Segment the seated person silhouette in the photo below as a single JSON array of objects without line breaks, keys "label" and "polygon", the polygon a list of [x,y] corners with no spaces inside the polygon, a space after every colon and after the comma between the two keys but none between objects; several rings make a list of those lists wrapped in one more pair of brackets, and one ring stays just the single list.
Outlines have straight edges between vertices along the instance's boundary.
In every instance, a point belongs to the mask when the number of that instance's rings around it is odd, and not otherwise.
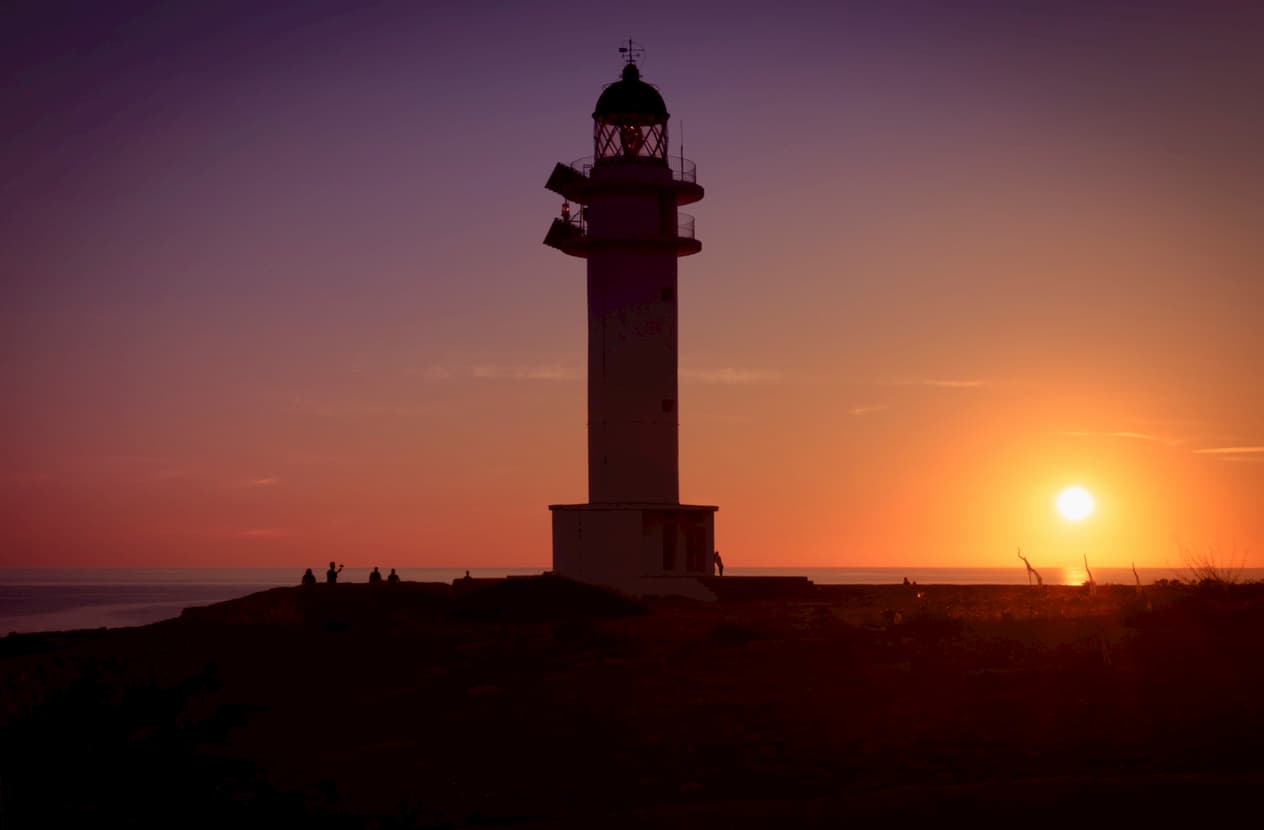
[{"label": "seated person silhouette", "polygon": [[326,575],[327,583],[332,584],[336,583],[339,574],[343,567],[342,565],[338,565],[335,570],[335,563],[331,561],[329,564],[329,569]]},{"label": "seated person silhouette", "polygon": [[379,568],[375,566],[369,576],[369,584],[379,584],[382,580],[382,576],[380,573]]},{"label": "seated person silhouette", "polygon": [[400,583],[400,578],[393,567],[387,578],[387,582],[391,584]]},{"label": "seated person silhouette", "polygon": [[312,585],[316,584],[316,579],[311,568],[307,568],[301,579],[301,584],[305,586],[308,585]]}]

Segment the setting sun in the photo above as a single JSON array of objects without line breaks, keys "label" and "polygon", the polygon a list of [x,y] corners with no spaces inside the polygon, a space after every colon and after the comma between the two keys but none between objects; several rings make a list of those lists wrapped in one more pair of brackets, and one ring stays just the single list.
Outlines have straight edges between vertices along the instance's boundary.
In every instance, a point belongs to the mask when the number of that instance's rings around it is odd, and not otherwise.
[{"label": "setting sun", "polygon": [[1059,513],[1068,520],[1073,521],[1083,520],[1093,513],[1095,506],[1094,498],[1085,488],[1078,486],[1074,486],[1064,489],[1057,498],[1056,506]]}]

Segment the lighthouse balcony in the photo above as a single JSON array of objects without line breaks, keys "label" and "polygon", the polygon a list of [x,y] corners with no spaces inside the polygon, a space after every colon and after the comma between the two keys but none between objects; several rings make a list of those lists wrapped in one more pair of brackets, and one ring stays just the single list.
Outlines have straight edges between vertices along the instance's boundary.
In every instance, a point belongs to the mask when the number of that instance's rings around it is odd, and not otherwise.
[{"label": "lighthouse balcony", "polygon": [[572,256],[586,258],[592,250],[610,247],[621,247],[631,245],[650,248],[663,247],[673,251],[677,257],[688,256],[700,252],[702,246],[695,236],[695,218],[691,215],[678,212],[675,233],[632,236],[628,235],[612,236],[590,234],[585,210],[582,208],[570,216],[553,219],[543,243]]},{"label": "lighthouse balcony", "polygon": [[674,181],[697,184],[696,163],[686,158],[663,158],[643,156],[624,156],[604,157],[597,159],[593,156],[586,156],[572,162],[569,166],[586,177],[591,176],[593,171],[597,167],[604,169],[614,167],[622,168],[631,165],[660,170],[666,165]]},{"label": "lighthouse balcony", "polygon": [[545,186],[568,200],[582,204],[589,204],[594,193],[614,188],[639,187],[665,188],[674,192],[677,206],[691,204],[702,199],[706,191],[697,184],[696,164],[686,158],[668,159],[649,157],[621,157],[596,159],[592,156],[587,156],[566,164],[557,163]]}]

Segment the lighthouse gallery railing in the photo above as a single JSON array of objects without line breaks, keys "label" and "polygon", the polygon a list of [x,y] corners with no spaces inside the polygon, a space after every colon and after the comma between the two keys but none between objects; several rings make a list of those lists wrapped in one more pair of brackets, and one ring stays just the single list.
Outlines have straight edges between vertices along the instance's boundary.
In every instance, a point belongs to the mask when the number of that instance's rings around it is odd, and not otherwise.
[{"label": "lighthouse gallery railing", "polygon": [[[666,159],[674,180],[689,183],[696,184],[697,180],[696,171],[696,164],[691,160],[684,158],[677,157]],[[594,156],[590,155],[577,159],[569,164],[570,167],[586,177],[590,175],[594,164]]]},{"label": "lighthouse gallery railing", "polygon": [[[695,239],[695,219],[693,215],[682,212],[677,212],[677,238]],[[581,235],[587,235],[587,225],[585,212],[582,208],[563,219]]]}]

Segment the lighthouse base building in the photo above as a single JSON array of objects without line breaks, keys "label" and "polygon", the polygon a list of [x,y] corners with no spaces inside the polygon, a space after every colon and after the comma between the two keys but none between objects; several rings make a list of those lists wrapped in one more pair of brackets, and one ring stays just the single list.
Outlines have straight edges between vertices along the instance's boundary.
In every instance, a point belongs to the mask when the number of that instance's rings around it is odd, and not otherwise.
[{"label": "lighthouse base building", "polygon": [[705,599],[714,598],[709,589],[694,580],[682,580],[678,578],[711,575],[714,546],[714,517],[717,507],[704,505],[622,504],[590,504],[552,505],[553,569],[555,573],[584,581],[607,585],[636,594],[676,594]]},{"label": "lighthouse base building", "polygon": [[712,593],[699,578],[714,574],[716,506],[680,504],[678,480],[678,259],[701,251],[692,217],[677,210],[704,197],[692,162],[668,157],[667,111],[658,90],[642,81],[630,48],[621,79],[602,90],[594,114],[594,156],[555,166],[545,187],[563,197],[561,215],[553,220],[543,243],[586,261],[588,309],[588,504],[552,505],[553,571],[559,575],[613,587],[638,595],[675,594],[712,599]]}]

